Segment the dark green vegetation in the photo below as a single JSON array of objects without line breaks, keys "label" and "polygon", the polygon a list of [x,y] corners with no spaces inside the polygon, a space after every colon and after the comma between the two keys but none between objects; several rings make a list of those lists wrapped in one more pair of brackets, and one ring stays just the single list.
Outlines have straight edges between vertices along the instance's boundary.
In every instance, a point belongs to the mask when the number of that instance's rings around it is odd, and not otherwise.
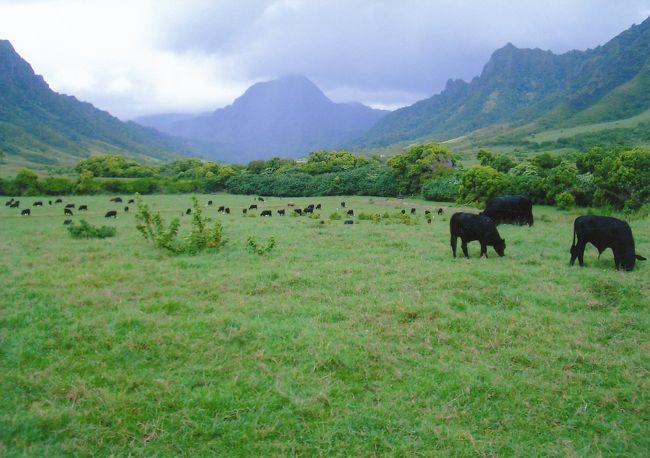
[{"label": "dark green vegetation", "polygon": [[124,123],[111,115],[73,97],[59,94],[51,90],[42,77],[35,74],[30,65],[19,56],[8,41],[0,40],[0,148],[8,165],[19,163],[37,168],[62,163],[72,163],[97,152],[119,154],[143,161],[156,162],[190,152],[190,148],[179,141],[133,123]]},{"label": "dark green vegetation", "polygon": [[79,175],[76,180],[49,177],[42,181],[31,171],[24,169],[12,180],[0,180],[0,195],[50,195],[102,193],[212,192],[225,190],[237,194],[290,197],[295,196],[360,195],[388,196],[423,195],[425,199],[483,205],[492,196],[510,194],[526,194],[537,204],[556,204],[560,195],[561,208],[569,208],[574,205],[608,207],[631,212],[637,211],[650,200],[650,149],[591,148],[588,152],[561,156],[542,153],[519,160],[507,155],[482,149],[477,154],[478,164],[466,168],[459,164],[453,152],[447,147],[437,144],[412,145],[405,152],[386,161],[375,158],[368,159],[343,151],[319,151],[311,153],[305,162],[275,158],[268,161],[253,161],[246,166],[231,166],[193,159],[178,160],[158,167],[140,165],[116,156],[97,156],[79,162],[75,168]]},{"label": "dark green vegetation", "polygon": [[[442,93],[387,115],[368,131],[355,145],[367,149],[424,139],[447,140],[463,136],[453,142],[455,148],[464,151],[469,147],[494,146],[529,147],[537,145],[535,136],[550,130],[589,126],[594,124],[631,118],[650,109],[650,18],[641,24],[632,27],[602,46],[582,52],[573,51],[560,55],[538,49],[519,49],[510,44],[496,51],[484,68],[482,74],[469,83],[459,80],[450,80]],[[626,127],[611,126],[596,132],[562,135],[557,140],[540,145],[547,150],[578,146],[582,148],[597,145],[634,145],[650,143],[650,124],[643,122]]]},{"label": "dark green vegetation", "polygon": [[81,219],[78,225],[74,224],[67,227],[68,232],[72,238],[79,239],[84,239],[95,238],[102,239],[115,236],[117,231],[114,227],[105,226],[97,227],[90,225],[85,219]]},{"label": "dark green vegetation", "polygon": [[[295,199],[297,206],[321,202],[323,215],[334,213],[340,201],[365,214],[399,213],[401,208],[419,207],[411,225],[356,220],[352,226],[301,217],[244,217],[240,210],[254,201],[250,197],[217,194],[198,198],[233,208],[233,214],[224,217],[208,206],[204,216],[221,221],[229,243],[217,253],[206,251],[194,256],[166,254],[140,238],[133,213],[118,215],[116,238],[75,240],[66,235],[61,208],[36,208],[31,218],[19,218],[17,210],[0,207],[0,456],[370,456],[478,456],[644,456],[650,448],[648,358],[650,329],[648,263],[640,263],[634,272],[614,272],[611,250],[598,259],[596,249],[588,248],[585,268],[568,267],[573,219],[579,214],[536,206],[534,227],[499,226],[508,245],[505,258],[478,259],[479,246],[470,244],[470,260],[450,258],[448,219],[452,209],[426,225],[422,212],[439,203],[348,196]],[[144,196],[150,208],[171,219],[191,204],[190,196]],[[104,196],[64,198],[64,202],[88,203],[90,210],[84,217],[93,225],[102,224],[105,210],[121,207]],[[631,220],[639,254],[650,254],[650,220]],[[265,256],[250,255],[246,244],[249,237],[265,242],[273,235],[277,246]],[[262,208],[287,208],[288,199],[272,198],[260,204]],[[22,198],[28,207],[36,198]]]}]

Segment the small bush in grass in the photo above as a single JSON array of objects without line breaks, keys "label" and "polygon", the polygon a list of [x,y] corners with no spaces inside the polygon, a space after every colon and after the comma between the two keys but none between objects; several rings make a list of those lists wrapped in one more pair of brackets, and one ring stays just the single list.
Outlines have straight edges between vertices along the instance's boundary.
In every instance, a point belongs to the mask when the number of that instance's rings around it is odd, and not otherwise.
[{"label": "small bush in grass", "polygon": [[275,246],[275,239],[272,235],[268,240],[266,245],[260,243],[256,241],[254,237],[248,236],[246,243],[246,247],[250,254],[254,253],[260,255],[268,254]]},{"label": "small bush in grass", "polygon": [[336,212],[334,212],[330,214],[329,217],[330,220],[341,220],[342,218],[342,216],[338,213]]},{"label": "small bush in grass", "polygon": [[555,196],[555,200],[557,208],[561,210],[568,210],[574,207],[576,203],[575,197],[569,191],[564,191]]},{"label": "small bush in grass", "polygon": [[91,225],[85,220],[81,220],[78,225],[71,225],[67,227],[69,234],[74,238],[80,239],[87,238],[99,238],[101,239],[116,236],[116,228],[107,226],[95,227]]}]

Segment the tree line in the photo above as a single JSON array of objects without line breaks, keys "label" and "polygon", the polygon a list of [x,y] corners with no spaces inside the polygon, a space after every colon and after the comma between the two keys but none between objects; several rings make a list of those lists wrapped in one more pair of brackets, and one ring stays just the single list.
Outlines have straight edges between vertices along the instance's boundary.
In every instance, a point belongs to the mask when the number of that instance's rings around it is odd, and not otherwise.
[{"label": "tree line", "polygon": [[465,168],[452,151],[444,145],[431,143],[410,146],[405,152],[389,159],[361,157],[346,151],[314,151],[303,161],[277,158],[253,161],[246,165],[230,165],[190,158],[177,160],[157,166],[143,165],[114,155],[94,156],[81,161],[74,167],[75,177],[52,176],[41,178],[29,169],[23,169],[12,179],[0,179],[0,194],[16,196],[25,195],[53,195],[119,193],[133,194],[174,193],[208,193],[222,191],[239,194],[291,197],[339,195],[406,196],[420,195],[429,200],[481,205],[494,195],[527,194],[535,203],[554,205],[564,208],[575,206],[606,206],[634,212],[650,201],[650,150],[642,148],[596,147],[584,152],[559,156],[541,152],[518,161],[508,155],[483,149],[477,152],[477,164]]}]

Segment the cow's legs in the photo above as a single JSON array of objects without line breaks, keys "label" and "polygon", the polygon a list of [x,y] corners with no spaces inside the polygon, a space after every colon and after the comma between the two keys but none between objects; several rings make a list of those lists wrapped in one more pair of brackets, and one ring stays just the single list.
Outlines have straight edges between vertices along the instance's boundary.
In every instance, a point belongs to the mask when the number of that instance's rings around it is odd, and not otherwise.
[{"label": "cow's legs", "polygon": [[467,246],[467,242],[461,239],[461,246],[463,253],[464,254],[466,258],[470,258],[469,257]]},{"label": "cow's legs", "polygon": [[481,243],[481,248],[480,257],[484,256],[487,258],[488,258],[487,249],[487,245],[486,245],[483,243]]},{"label": "cow's legs", "polygon": [[571,253],[570,266],[573,266],[577,257],[580,265],[580,266],[584,266],[584,254],[586,243],[579,240],[577,245],[572,245],[571,250],[570,248]]},{"label": "cow's legs", "polygon": [[455,259],[456,255],[457,241],[457,236],[451,236],[450,243],[452,250],[453,256]]}]

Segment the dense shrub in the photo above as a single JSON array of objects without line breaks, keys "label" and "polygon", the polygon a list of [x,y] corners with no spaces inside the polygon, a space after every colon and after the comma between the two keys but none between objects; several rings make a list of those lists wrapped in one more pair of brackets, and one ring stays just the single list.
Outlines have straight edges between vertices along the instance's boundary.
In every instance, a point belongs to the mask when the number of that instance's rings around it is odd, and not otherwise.
[{"label": "dense shrub", "polygon": [[422,194],[425,199],[434,201],[453,202],[459,197],[461,180],[460,175],[456,174],[451,174],[437,177],[425,183],[422,188]]},{"label": "dense shrub", "polygon": [[95,227],[91,225],[86,221],[82,219],[78,225],[71,225],[66,227],[71,237],[78,239],[89,238],[97,238],[101,239],[116,236],[116,228],[107,226]]},{"label": "dense shrub", "polygon": [[572,208],[575,206],[576,200],[574,196],[569,191],[564,191],[555,196],[555,202],[558,209],[563,210],[567,210]]},{"label": "dense shrub", "polygon": [[254,254],[262,255],[270,253],[272,251],[276,244],[275,238],[273,236],[269,237],[266,244],[256,241],[254,237],[248,236],[246,243],[246,248],[249,253]]}]

